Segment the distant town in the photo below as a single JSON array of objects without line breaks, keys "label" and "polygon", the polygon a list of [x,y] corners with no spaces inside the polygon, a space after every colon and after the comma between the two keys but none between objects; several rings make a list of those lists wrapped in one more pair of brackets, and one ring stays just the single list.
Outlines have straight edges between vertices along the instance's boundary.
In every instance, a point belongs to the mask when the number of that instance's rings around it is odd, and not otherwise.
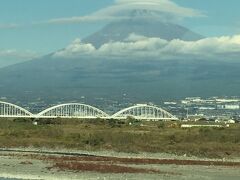
[{"label": "distant town", "polygon": [[217,122],[220,121],[228,121],[228,124],[229,123],[240,120],[240,98],[238,97],[228,97],[222,98],[216,97],[212,97],[204,99],[200,97],[188,97],[179,101],[163,102],[163,106],[162,107],[167,109],[170,112],[178,117],[183,120],[196,121],[200,120],[213,121]]}]

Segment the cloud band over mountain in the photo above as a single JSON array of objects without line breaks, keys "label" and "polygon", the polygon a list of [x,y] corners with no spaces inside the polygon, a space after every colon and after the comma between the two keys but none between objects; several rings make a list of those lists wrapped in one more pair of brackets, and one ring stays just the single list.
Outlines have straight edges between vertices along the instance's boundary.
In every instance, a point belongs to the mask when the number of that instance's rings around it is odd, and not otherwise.
[{"label": "cloud band over mountain", "polygon": [[77,39],[64,49],[57,52],[52,57],[73,58],[77,58],[83,56],[97,57],[101,56],[106,58],[111,57],[117,57],[148,58],[146,57],[156,58],[160,60],[169,59],[185,59],[189,58],[194,59],[207,59],[238,60],[240,53],[240,35],[230,36],[215,37],[207,38],[196,41],[185,41],[176,39],[169,41],[159,38],[150,38],[133,34],[131,34],[125,41],[119,42],[111,42],[103,44],[100,48],[95,48],[92,44],[88,43],[83,43],[78,39]]}]

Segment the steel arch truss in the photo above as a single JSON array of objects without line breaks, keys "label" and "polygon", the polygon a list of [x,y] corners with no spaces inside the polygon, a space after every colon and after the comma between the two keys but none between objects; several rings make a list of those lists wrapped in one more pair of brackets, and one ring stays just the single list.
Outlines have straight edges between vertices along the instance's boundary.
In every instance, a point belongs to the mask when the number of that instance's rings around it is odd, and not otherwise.
[{"label": "steel arch truss", "polygon": [[36,116],[39,118],[54,118],[58,117],[65,118],[97,118],[108,117],[109,115],[102,111],[97,108],[93,107],[89,105],[83,104],[74,103],[70,103],[68,104],[63,104],[52,107],[47,109],[43,111]]},{"label": "steel arch truss", "polygon": [[139,120],[177,120],[177,118],[168,112],[164,110],[161,108],[155,106],[151,106],[146,104],[139,104],[122,110],[113,115],[112,114],[112,118],[119,119],[125,119],[128,117],[132,117]]},{"label": "steel arch truss", "polygon": [[31,117],[34,115],[25,109],[14,104],[9,103],[0,101],[0,117],[8,117],[12,118],[11,117],[15,118],[22,117]]}]

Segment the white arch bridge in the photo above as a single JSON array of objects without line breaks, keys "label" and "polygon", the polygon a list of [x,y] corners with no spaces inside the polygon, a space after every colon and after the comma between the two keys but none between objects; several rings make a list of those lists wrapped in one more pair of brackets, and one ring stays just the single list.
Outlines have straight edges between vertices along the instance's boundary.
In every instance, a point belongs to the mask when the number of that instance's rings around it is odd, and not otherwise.
[{"label": "white arch bridge", "polygon": [[155,106],[144,104],[138,104],[128,108],[122,110],[112,115],[109,115],[103,111],[95,107],[88,105],[84,104],[74,103],[63,104],[51,107],[37,114],[33,114],[27,110],[21,107],[14,104],[9,103],[0,101],[0,117],[11,118],[73,118],[92,119],[96,118],[111,119],[120,119],[118,120],[126,119],[129,117],[140,120],[178,120],[176,117],[161,108]]},{"label": "white arch bridge", "polygon": [[23,117],[31,117],[34,115],[25,109],[14,104],[9,103],[0,101],[0,117],[10,117],[14,118]]}]

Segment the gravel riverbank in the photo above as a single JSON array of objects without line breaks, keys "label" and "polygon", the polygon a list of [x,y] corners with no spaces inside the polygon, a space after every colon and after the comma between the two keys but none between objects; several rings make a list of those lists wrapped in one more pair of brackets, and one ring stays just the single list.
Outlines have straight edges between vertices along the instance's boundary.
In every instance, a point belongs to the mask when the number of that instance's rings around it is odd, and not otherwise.
[{"label": "gravel riverbank", "polygon": [[61,179],[65,180],[72,179],[140,179],[174,179],[178,180],[189,179],[193,180],[197,179],[206,180],[212,179],[221,180],[229,179],[238,180],[240,176],[240,158],[228,159],[213,159],[179,156],[169,154],[153,153],[144,153],[134,154],[111,152],[104,151],[100,152],[72,151],[67,151],[63,150],[59,151],[52,150],[20,149],[4,149],[0,150],[0,177],[8,178],[27,179],[42,179],[50,180]]}]

